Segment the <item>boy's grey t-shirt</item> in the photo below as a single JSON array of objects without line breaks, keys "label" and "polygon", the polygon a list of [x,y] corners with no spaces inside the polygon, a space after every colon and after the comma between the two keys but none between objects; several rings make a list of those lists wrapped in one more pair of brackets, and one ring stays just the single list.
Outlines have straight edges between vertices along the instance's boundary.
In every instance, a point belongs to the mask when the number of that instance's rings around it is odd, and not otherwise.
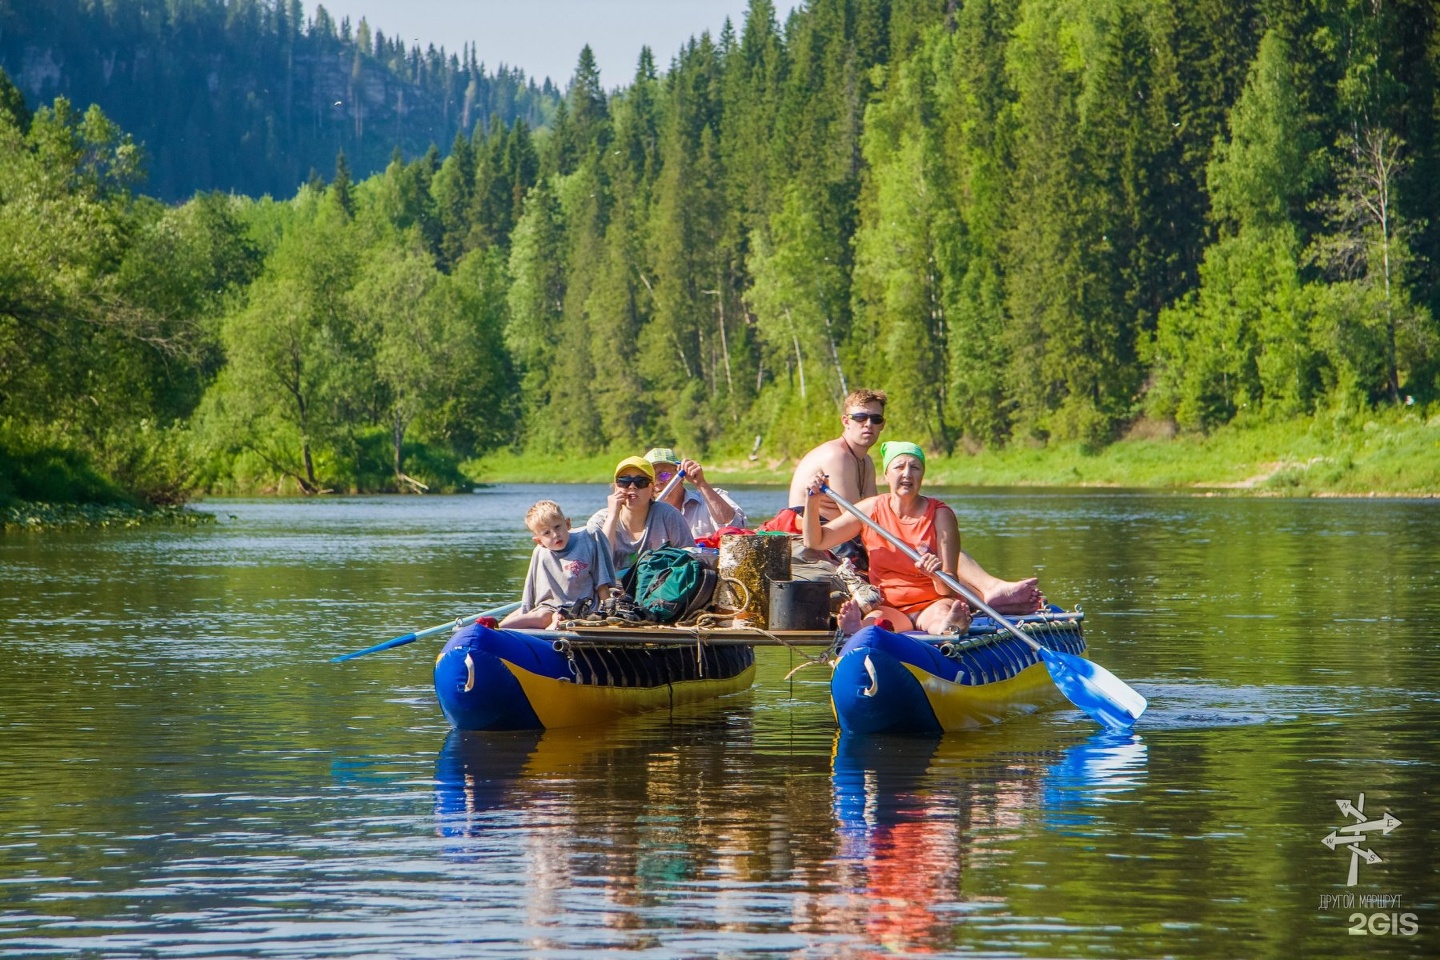
[{"label": "boy's grey t-shirt", "polygon": [[[613,553],[614,569],[625,570],[632,565],[638,553],[668,544],[677,547],[692,547],[695,542],[688,525],[681,513],[669,504],[657,501],[651,504],[648,519],[649,534],[644,544],[639,543],[622,523],[617,523]],[[603,541],[604,537],[603,529],[608,513],[608,506],[596,512],[587,522],[586,529],[594,533]]]},{"label": "boy's grey t-shirt", "polygon": [[617,582],[610,550],[602,535],[597,535],[588,530],[572,530],[566,545],[561,551],[553,551],[537,544],[533,553],[522,596],[521,611],[527,612],[541,605],[557,608],[585,599],[599,599],[597,595],[600,586]]}]

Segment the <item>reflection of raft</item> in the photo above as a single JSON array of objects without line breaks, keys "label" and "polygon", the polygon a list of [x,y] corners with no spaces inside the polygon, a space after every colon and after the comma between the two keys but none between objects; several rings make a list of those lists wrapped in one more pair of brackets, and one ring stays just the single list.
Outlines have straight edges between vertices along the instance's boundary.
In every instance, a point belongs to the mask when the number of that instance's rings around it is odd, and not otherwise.
[{"label": "reflection of raft", "polygon": [[[855,634],[842,649],[831,679],[832,703],[841,729],[848,733],[881,733],[932,734],[978,727],[1037,710],[1062,698],[1037,652],[986,617],[976,617],[967,636],[955,638],[893,633],[869,626]],[[1051,610],[1011,620],[1044,647],[1075,655],[1085,653],[1080,613]]]},{"label": "reflection of raft", "polygon": [[437,658],[434,674],[435,688],[444,713],[454,727],[463,730],[510,730],[564,727],[605,722],[624,715],[711,699],[748,688],[754,679],[754,652],[750,645],[702,643],[675,631],[595,631],[593,636],[543,631],[496,630],[476,623],[456,633]]}]

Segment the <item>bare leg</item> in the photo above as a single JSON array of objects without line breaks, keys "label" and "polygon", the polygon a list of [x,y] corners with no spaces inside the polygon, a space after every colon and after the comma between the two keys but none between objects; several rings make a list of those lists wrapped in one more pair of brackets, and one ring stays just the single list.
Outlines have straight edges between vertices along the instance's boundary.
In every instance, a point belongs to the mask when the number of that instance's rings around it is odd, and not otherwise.
[{"label": "bare leg", "polygon": [[1032,577],[1016,581],[1004,581],[988,573],[966,553],[962,551],[959,556],[956,576],[997,612],[1009,614],[1026,614],[1041,610],[1045,599],[1038,586],[1038,580]]},{"label": "bare leg", "polygon": [[500,624],[501,628],[516,629],[546,629],[551,627],[557,612],[547,607],[541,606],[525,612],[515,611],[505,617]]},{"label": "bare leg", "polygon": [[878,623],[882,620],[888,620],[891,625],[891,630],[895,632],[903,632],[914,629],[912,621],[905,613],[887,605],[881,605],[868,612],[865,618],[867,622]]},{"label": "bare leg", "polygon": [[962,599],[943,598],[931,604],[916,617],[918,628],[929,634],[963,633],[968,630],[971,618],[969,607]]}]

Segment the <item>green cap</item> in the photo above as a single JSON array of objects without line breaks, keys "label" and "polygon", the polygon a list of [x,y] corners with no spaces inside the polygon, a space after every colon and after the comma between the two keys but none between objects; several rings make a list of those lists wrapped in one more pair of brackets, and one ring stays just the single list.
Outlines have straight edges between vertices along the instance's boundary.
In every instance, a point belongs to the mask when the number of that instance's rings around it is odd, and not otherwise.
[{"label": "green cap", "polygon": [[898,456],[912,456],[919,460],[923,468],[925,461],[924,451],[916,444],[908,441],[886,441],[881,443],[882,472],[887,470],[892,460]]},{"label": "green cap", "polygon": [[667,463],[674,465],[678,465],[681,461],[672,448],[652,448],[644,455],[644,459],[652,464]]}]

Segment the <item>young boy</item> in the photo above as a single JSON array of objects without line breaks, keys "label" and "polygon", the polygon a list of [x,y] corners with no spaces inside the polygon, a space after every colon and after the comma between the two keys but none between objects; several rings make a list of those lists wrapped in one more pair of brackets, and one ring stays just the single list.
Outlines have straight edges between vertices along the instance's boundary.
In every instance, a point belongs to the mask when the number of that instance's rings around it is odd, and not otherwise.
[{"label": "young boy", "polygon": [[525,582],[520,609],[506,616],[500,625],[505,628],[538,629],[554,628],[563,619],[561,609],[587,600],[592,607],[605,598],[604,588],[617,582],[610,548],[603,536],[585,530],[571,531],[570,520],[555,501],[541,500],[526,512],[525,521],[536,543]]}]

